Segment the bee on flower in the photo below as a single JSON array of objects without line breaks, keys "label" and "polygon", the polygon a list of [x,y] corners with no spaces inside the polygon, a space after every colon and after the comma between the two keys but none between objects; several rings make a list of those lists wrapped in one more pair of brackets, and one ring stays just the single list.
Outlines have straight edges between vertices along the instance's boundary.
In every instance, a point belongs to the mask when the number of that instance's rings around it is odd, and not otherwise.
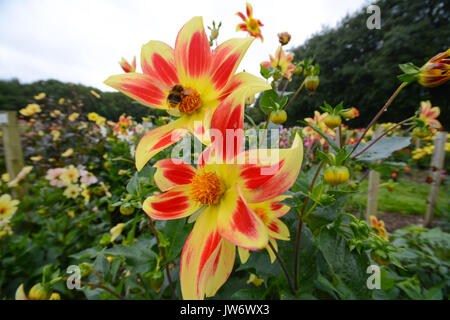
[{"label": "bee on flower", "polygon": [[251,95],[271,88],[267,82],[246,72],[235,74],[236,69],[254,38],[231,39],[220,44],[212,51],[203,24],[203,19],[199,17],[194,17],[185,24],[178,34],[174,48],[160,41],[150,41],[141,48],[141,68],[143,73],[133,72],[110,76],[105,83],[143,104],[154,108],[166,110],[169,114],[178,117],[178,119],[150,131],[141,139],[136,149],[135,161],[137,169],[141,170],[148,161],[159,152],[182,139],[189,132],[196,136],[203,144],[207,145],[211,144],[209,135],[211,120],[214,113],[220,103],[234,91],[241,91],[245,95]]},{"label": "bee on flower", "polygon": [[244,22],[238,25],[236,29],[236,31],[245,31],[249,33],[252,37],[259,38],[263,41],[263,38],[260,27],[264,26],[261,22],[260,20],[253,18],[253,9],[251,5],[247,2],[246,5],[246,16],[242,13],[240,12],[236,13]]}]

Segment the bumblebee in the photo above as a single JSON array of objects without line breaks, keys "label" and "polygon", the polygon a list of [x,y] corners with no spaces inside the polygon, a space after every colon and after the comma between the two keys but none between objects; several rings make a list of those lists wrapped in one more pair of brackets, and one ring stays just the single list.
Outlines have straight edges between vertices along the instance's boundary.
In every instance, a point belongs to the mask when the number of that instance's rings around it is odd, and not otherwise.
[{"label": "bumblebee", "polygon": [[177,84],[172,87],[172,88],[169,93],[167,99],[167,101],[170,107],[174,108],[178,106],[182,101],[185,96],[189,96],[190,94],[193,90],[191,89],[186,89],[182,86],[178,84]]}]

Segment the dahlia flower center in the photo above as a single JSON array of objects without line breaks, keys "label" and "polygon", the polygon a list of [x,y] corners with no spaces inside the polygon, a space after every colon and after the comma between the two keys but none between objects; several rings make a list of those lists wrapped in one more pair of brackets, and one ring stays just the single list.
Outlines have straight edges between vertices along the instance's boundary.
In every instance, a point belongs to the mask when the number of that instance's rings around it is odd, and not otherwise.
[{"label": "dahlia flower center", "polygon": [[179,106],[179,110],[180,112],[190,114],[197,110],[201,105],[201,99],[199,93],[193,89],[185,89],[185,92],[189,92],[188,94],[184,94],[182,98],[181,102]]},{"label": "dahlia flower center", "polygon": [[258,31],[258,27],[259,25],[257,20],[255,19],[250,19],[248,23],[249,28],[252,32],[256,32]]},{"label": "dahlia flower center", "polygon": [[0,207],[0,214],[1,214],[5,213],[7,209],[5,208],[7,207]]},{"label": "dahlia flower center", "polygon": [[198,174],[192,179],[191,184],[191,194],[194,200],[198,201],[204,205],[214,205],[218,203],[224,191],[224,187],[220,179],[215,173],[211,172],[206,172],[204,173]]},{"label": "dahlia flower center", "polygon": [[269,221],[269,216],[267,212],[264,208],[255,208],[253,210],[263,222],[267,225]]}]

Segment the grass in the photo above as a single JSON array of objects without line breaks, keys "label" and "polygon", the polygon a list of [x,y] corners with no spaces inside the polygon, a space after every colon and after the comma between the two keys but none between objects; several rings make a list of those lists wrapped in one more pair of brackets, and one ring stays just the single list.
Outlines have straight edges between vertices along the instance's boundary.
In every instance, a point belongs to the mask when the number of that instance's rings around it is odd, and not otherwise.
[{"label": "grass", "polygon": [[[391,192],[385,186],[380,188],[379,192],[378,211],[383,212],[389,212],[398,213],[404,215],[425,215],[431,185],[424,182],[415,181],[407,177],[401,177],[394,188],[396,189]],[[443,216],[444,212],[449,205],[450,201],[450,194],[446,185],[441,185],[438,195],[437,204],[435,212],[435,216]],[[360,206],[365,209],[367,201],[367,196],[363,196],[354,207],[356,208]],[[361,189],[362,193],[366,193],[368,189],[368,182],[366,178],[361,184]],[[383,183],[387,181],[381,180],[380,183]]]}]

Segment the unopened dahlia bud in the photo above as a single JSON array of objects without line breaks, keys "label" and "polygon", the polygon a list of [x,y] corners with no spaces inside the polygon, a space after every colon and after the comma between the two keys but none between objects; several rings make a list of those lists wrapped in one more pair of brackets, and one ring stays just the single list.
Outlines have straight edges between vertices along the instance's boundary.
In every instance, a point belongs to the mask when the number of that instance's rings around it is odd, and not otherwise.
[{"label": "unopened dahlia bud", "polygon": [[281,45],[283,46],[289,43],[290,39],[291,39],[291,35],[287,32],[283,32],[278,34],[278,38]]},{"label": "unopened dahlia bud", "polygon": [[31,300],[47,300],[49,296],[47,291],[46,290],[42,285],[43,284],[38,283],[31,288],[29,292],[28,297]]},{"label": "unopened dahlia bud", "polygon": [[308,91],[313,92],[316,90],[319,84],[319,77],[316,75],[310,75],[305,78],[305,87],[306,87]]},{"label": "unopened dahlia bud", "polygon": [[326,182],[334,186],[344,183],[348,181],[350,176],[349,170],[344,166],[331,166],[327,168],[326,168],[324,172],[324,178]]},{"label": "unopened dahlia bud", "polygon": [[448,50],[437,55],[431,59],[424,65],[420,69],[418,81],[420,84],[426,87],[435,87],[440,85],[444,83],[450,79],[450,48]]}]

